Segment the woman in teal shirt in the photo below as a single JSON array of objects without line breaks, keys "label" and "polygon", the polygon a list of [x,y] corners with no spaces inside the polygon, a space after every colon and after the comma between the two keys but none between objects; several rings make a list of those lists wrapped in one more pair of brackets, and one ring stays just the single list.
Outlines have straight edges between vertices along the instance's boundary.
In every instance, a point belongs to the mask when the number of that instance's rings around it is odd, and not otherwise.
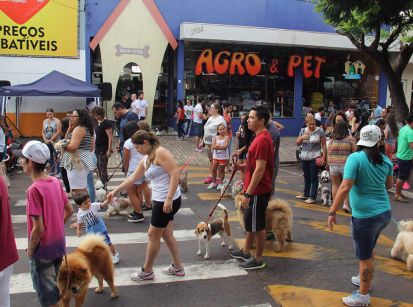
[{"label": "woman in teal shirt", "polygon": [[370,296],[369,291],[374,267],[373,262],[374,256],[373,252],[378,238],[381,232],[388,224],[391,218],[391,209],[387,189],[391,188],[393,184],[393,166],[388,157],[381,153],[378,145],[381,138],[381,129],[375,125],[368,125],[361,129],[359,142],[357,143],[358,151],[350,155],[347,160],[344,169],[343,182],[342,182],[328,214],[328,225],[331,230],[336,222],[336,212],[340,205],[349,194],[352,211],[351,231],[355,249],[356,256],[359,260],[359,275],[351,277],[351,282],[355,285],[360,287],[358,291],[354,292],[351,296],[343,297],[344,304],[351,306],[366,306],[370,304]]}]

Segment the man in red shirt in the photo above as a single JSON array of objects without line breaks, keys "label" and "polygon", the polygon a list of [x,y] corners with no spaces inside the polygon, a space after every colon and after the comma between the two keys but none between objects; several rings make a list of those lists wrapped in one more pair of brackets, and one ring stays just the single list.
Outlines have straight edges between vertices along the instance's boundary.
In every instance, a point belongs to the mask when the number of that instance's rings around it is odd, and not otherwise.
[{"label": "man in red shirt", "polygon": [[0,297],[1,299],[0,306],[10,306],[9,283],[12,272],[13,263],[14,263],[19,259],[14,236],[10,211],[10,205],[7,188],[7,184],[2,176],[0,176],[0,249],[1,253],[0,262]]},{"label": "man in red shirt", "polygon": [[[255,133],[255,138],[249,148],[247,156],[246,164],[237,165],[237,169],[241,168],[245,168],[244,192],[241,206],[244,211],[244,218],[246,237],[244,247],[240,251],[230,253],[233,258],[244,260],[245,262],[239,265],[244,269],[248,270],[265,268],[265,263],[261,260],[264,247],[266,236],[265,228],[266,212],[272,189],[272,180],[274,164],[274,151],[271,136],[267,129],[265,128],[270,117],[270,111],[264,106],[256,106],[251,109],[248,119],[248,128]],[[250,250],[255,239],[256,245],[256,250],[255,257],[251,257]]]}]

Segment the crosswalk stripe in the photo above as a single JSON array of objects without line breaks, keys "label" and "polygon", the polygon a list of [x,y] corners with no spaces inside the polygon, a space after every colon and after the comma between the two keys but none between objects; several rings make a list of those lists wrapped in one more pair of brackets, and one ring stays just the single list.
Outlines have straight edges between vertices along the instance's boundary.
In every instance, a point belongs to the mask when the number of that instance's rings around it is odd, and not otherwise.
[{"label": "crosswalk stripe", "polygon": [[[123,244],[136,244],[147,243],[147,232],[132,232],[130,233],[109,233],[112,242],[116,245]],[[175,230],[174,235],[177,241],[185,241],[196,240],[194,229],[185,229],[183,230]],[[77,247],[83,238],[74,236],[66,236],[66,247]],[[22,250],[27,249],[27,237],[23,238],[16,238],[17,249]],[[218,239],[218,236],[214,236],[213,239]]]},{"label": "crosswalk stripe", "polygon": [[[130,279],[130,274],[136,270],[136,267],[116,267],[115,272],[115,284],[117,287],[128,286],[138,286],[143,285],[164,283],[179,282],[194,280],[201,280],[230,277],[243,276],[248,274],[246,271],[240,268],[236,260],[230,260],[226,261],[208,261],[193,263],[188,263],[184,264],[186,276],[182,277],[173,276],[163,274],[161,271],[164,266],[154,266],[155,280],[149,281],[141,281],[137,282]],[[34,292],[30,273],[19,273],[11,276],[10,285],[10,294],[29,293]],[[88,288],[93,288],[97,287],[97,283],[96,279],[93,279]]]},{"label": "crosswalk stripe", "polygon": [[[12,223],[15,224],[22,223],[26,223],[27,221],[27,216],[25,215],[12,215]],[[186,216],[190,216],[195,215],[194,211],[190,208],[180,208],[180,210],[175,214],[177,215]],[[100,211],[99,214],[105,219],[111,220],[112,219],[124,219],[125,217],[126,216],[118,215],[114,215],[110,217],[107,216],[106,211]],[[149,217],[152,216],[152,211],[147,211],[143,213],[145,217]],[[75,217],[78,215],[74,212],[73,217]]]}]

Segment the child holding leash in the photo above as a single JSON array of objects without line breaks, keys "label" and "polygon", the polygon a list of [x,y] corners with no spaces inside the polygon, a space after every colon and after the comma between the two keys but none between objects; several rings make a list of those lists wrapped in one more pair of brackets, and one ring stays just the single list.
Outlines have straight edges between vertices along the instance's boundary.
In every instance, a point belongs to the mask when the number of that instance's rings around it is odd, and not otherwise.
[{"label": "child holding leash", "polygon": [[[213,152],[212,171],[212,180],[211,184],[206,189],[214,189],[221,190],[223,181],[225,174],[225,167],[228,163],[229,159],[229,152],[228,148],[230,139],[227,133],[227,129],[224,124],[219,124],[217,127],[217,136],[213,138],[211,148]],[[221,183],[217,184],[217,176]]]}]

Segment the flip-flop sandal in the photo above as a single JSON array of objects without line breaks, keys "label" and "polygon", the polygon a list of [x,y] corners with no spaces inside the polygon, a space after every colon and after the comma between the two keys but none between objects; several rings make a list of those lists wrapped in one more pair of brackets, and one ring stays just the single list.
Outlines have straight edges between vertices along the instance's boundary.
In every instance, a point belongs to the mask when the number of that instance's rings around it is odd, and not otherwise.
[{"label": "flip-flop sandal", "polygon": [[394,197],[393,200],[401,203],[407,203],[410,202],[402,197]]}]

